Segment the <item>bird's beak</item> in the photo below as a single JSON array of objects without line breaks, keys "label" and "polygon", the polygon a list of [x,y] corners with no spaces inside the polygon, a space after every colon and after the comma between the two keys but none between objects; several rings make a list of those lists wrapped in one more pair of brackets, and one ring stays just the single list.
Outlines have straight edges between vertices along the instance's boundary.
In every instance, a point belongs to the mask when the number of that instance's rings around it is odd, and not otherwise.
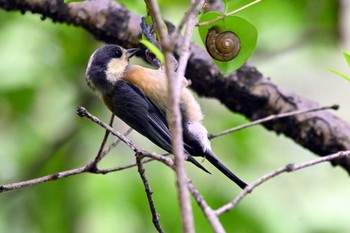
[{"label": "bird's beak", "polygon": [[131,49],[127,49],[127,53],[128,57],[129,58],[133,57],[140,49],[136,48],[129,48]]}]

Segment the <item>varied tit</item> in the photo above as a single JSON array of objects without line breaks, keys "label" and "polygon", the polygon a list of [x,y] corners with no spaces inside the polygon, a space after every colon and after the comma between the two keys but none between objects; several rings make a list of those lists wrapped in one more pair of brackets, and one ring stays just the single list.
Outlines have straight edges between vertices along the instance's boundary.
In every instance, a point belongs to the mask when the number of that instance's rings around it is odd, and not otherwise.
[{"label": "varied tit", "polygon": [[[137,51],[137,49],[125,49],[116,45],[107,45],[97,50],[91,55],[86,72],[86,79],[88,86],[100,96],[108,108],[118,117],[131,127],[163,149],[172,153],[171,138],[166,119],[167,106],[167,82],[165,74],[160,70],[150,69],[135,65],[129,64],[129,60]],[[199,105],[189,90],[184,86],[181,91],[180,102],[180,106],[182,117],[184,148],[188,160],[203,170],[209,173],[202,165],[195,160],[192,156],[199,156],[204,157],[218,169],[240,187],[244,189],[247,185],[230,171],[215,155],[211,150],[210,143],[207,136],[207,131],[201,123],[203,116]]]}]

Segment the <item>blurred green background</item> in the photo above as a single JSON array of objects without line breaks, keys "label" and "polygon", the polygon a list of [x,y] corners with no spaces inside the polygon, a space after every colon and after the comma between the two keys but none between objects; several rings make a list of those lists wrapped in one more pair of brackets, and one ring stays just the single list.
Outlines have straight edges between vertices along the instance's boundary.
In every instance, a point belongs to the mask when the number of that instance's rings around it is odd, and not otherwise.
[{"label": "blurred green background", "polygon": [[[86,86],[84,78],[85,67],[91,53],[103,43],[96,42],[86,31],[76,27],[53,23],[49,20],[41,21],[39,15],[12,13],[0,11],[0,184],[15,182],[82,166],[93,159],[100,145],[104,132],[100,127],[75,115],[76,106],[85,106],[91,112],[105,121],[109,120],[110,113]],[[317,0],[266,0],[262,3],[240,13],[258,27],[259,35],[257,50],[250,62],[282,87],[325,105],[337,103],[342,107],[336,114],[346,120],[350,121],[350,84],[325,68],[334,68],[349,75],[350,70],[341,54],[340,50],[350,51],[350,1]],[[103,176],[85,174],[0,194],[0,232],[22,233],[49,232],[105,233],[114,232],[132,233],[137,232],[155,232],[143,186],[136,169],[132,168]],[[258,188],[233,210],[220,218],[228,232],[313,233],[350,232],[349,218],[350,198],[349,175],[342,169],[333,167],[328,163],[293,173],[281,175]],[[258,126],[213,140],[213,150],[244,180],[251,182],[266,173],[291,162],[300,162],[315,158],[313,154],[286,138]],[[161,217],[161,224],[166,232],[181,232],[173,172],[157,161],[145,165],[147,175],[154,192],[154,200]],[[208,175],[189,164],[187,168],[190,177],[211,206],[216,208],[233,199],[241,191],[228,180],[205,162],[213,175]],[[213,99],[199,99],[206,117],[204,123],[211,134],[248,122],[245,118],[229,111]],[[120,145],[110,153],[99,167],[107,168],[134,162],[133,153],[125,145]],[[189,3],[183,0],[171,2],[162,0],[161,5],[163,16],[176,24]],[[213,232],[200,210],[194,202],[195,223],[197,232]],[[160,150],[133,131],[129,137],[141,147],[159,152]],[[127,0],[124,5],[140,14],[144,14],[143,1]],[[114,126],[121,132],[128,128],[118,120]],[[199,35],[195,33],[193,40],[199,43]]]}]

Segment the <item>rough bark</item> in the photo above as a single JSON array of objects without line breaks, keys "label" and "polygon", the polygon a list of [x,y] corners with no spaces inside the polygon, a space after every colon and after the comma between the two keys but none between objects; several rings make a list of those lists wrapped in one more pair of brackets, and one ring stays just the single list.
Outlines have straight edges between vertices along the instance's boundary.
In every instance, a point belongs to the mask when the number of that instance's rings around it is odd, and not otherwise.
[{"label": "rough bark", "polygon": [[[231,110],[243,114],[250,119],[254,120],[268,115],[281,113],[299,109],[313,108],[319,104],[287,91],[276,85],[252,66],[246,65],[237,71],[227,75],[221,75],[203,48],[193,44],[191,48],[192,53],[186,71],[186,77],[192,81],[192,89],[202,96],[216,98]],[[9,11],[15,11],[36,13],[41,14],[43,19],[49,18],[56,22],[66,23],[82,27],[88,31],[98,39],[107,43],[116,43],[126,47],[132,47],[139,46],[138,40],[140,36],[140,17],[115,2],[108,0],[97,0],[64,4],[62,0],[0,0],[0,7]],[[350,149],[350,125],[328,111],[324,111],[295,116],[265,124],[266,128],[285,135],[291,138],[297,143],[321,156],[344,150]],[[333,161],[333,165],[340,165],[350,173],[350,159],[343,158]],[[181,37],[177,45],[181,47]],[[174,26],[170,25],[170,32]]]}]

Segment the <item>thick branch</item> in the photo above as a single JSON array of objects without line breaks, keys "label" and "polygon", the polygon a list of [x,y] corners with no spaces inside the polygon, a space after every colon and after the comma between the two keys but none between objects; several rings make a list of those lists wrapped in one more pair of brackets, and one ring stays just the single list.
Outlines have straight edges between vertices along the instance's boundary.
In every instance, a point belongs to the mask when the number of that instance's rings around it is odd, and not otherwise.
[{"label": "thick branch", "polygon": [[[216,98],[233,111],[241,113],[252,120],[275,114],[301,109],[315,108],[319,104],[287,91],[271,82],[268,77],[264,76],[254,67],[247,65],[235,72],[225,76],[221,75],[216,67],[210,59],[204,49],[192,44],[191,49],[192,55],[187,66],[186,75],[192,82],[192,87],[199,95]],[[83,27],[98,39],[110,43],[117,43],[125,47],[138,46],[140,17],[124,8],[120,4],[107,0],[98,0],[63,4],[63,0],[0,0],[0,7],[9,10],[15,10],[23,12],[29,11],[33,13],[39,13],[44,17],[53,19],[53,21],[62,22]],[[350,125],[329,112],[325,111],[296,116],[264,124],[265,127],[278,133],[282,133],[291,138],[296,142],[321,156],[344,150],[350,149]],[[340,165],[350,172],[350,160],[347,156],[331,162],[336,165]],[[178,39],[176,51],[179,55],[182,37]]]}]

